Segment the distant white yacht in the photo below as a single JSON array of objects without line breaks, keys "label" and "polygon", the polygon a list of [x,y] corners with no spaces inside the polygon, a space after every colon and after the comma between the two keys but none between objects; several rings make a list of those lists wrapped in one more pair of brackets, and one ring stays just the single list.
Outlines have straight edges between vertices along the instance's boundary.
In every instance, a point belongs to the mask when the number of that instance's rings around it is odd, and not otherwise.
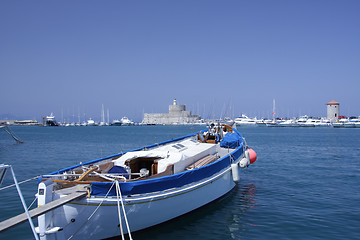
[{"label": "distant white yacht", "polygon": [[55,115],[54,117],[53,113],[51,113],[50,116],[46,116],[45,123],[47,126],[59,126],[59,125],[55,119]]},{"label": "distant white yacht", "polygon": [[356,128],[360,128],[360,117],[359,117],[355,119],[353,119],[351,120]]},{"label": "distant white yacht", "polygon": [[339,123],[340,121],[339,127],[350,128],[360,128],[360,117],[356,118],[352,117],[351,118],[345,119],[340,119],[340,120]]},{"label": "distant white yacht", "polygon": [[297,118],[296,124],[297,122],[298,126],[303,127],[315,127],[315,125],[312,120],[312,119],[307,116],[307,115],[303,115],[305,116],[301,116],[298,120]]},{"label": "distant white yacht", "polygon": [[329,119],[314,119],[314,121],[313,122],[315,127],[327,127],[331,126],[331,123]]},{"label": "distant white yacht", "polygon": [[289,120],[285,120],[279,123],[278,124],[279,127],[298,127],[299,125],[297,124],[295,119],[287,119]]},{"label": "distant white yacht", "polygon": [[87,122],[87,126],[97,126],[97,123],[96,125],[95,121],[90,118]]},{"label": "distant white yacht", "polygon": [[121,126],[121,121],[117,119],[112,121],[111,126]]},{"label": "distant white yacht", "polygon": [[123,117],[121,120],[121,125],[124,126],[129,126],[135,124],[133,122],[126,117]]},{"label": "distant white yacht", "polygon": [[107,126],[107,123],[103,122],[101,122],[100,121],[99,126]]},{"label": "distant white yacht", "polygon": [[355,127],[355,124],[351,123],[348,118],[342,118],[340,119],[336,122],[332,124],[334,128],[351,128]]},{"label": "distant white yacht", "polygon": [[237,126],[256,126],[256,124],[258,120],[255,118],[250,118],[243,114],[241,115],[243,116],[234,119],[235,122]]}]

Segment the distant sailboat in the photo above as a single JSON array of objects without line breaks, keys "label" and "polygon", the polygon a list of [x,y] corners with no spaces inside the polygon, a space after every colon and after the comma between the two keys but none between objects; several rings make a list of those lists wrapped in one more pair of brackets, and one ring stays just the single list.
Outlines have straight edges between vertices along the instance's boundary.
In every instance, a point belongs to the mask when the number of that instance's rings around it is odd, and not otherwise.
[{"label": "distant sailboat", "polygon": [[102,105],[101,120],[100,124],[98,125],[102,126],[106,125],[105,120],[104,107],[103,103]]},{"label": "distant sailboat", "polygon": [[275,121],[276,110],[275,107],[275,99],[273,99],[273,113],[272,111],[273,118],[274,123]]},{"label": "distant sailboat", "polygon": [[107,109],[107,125],[109,125],[110,124],[109,119],[109,109]]},{"label": "distant sailboat", "polygon": [[278,125],[278,123],[276,121],[276,116],[275,118],[276,112],[275,103],[275,99],[273,99],[273,110],[272,112],[273,118],[272,122],[267,122],[266,125],[268,127],[277,127]]}]

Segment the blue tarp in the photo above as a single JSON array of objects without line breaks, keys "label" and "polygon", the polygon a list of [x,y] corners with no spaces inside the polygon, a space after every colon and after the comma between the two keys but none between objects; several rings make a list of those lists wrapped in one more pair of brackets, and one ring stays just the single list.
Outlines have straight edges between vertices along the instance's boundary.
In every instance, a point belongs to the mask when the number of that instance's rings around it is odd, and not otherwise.
[{"label": "blue tarp", "polygon": [[[124,167],[120,166],[114,166],[107,172],[111,174],[112,173],[122,174],[126,174],[128,173]],[[125,175],[125,179],[126,177],[128,180],[129,176],[130,175]]]},{"label": "blue tarp", "polygon": [[234,132],[235,133],[230,133],[226,134],[220,143],[220,146],[226,148],[233,148],[233,149],[238,147],[242,143],[242,139],[240,135],[238,133]]}]

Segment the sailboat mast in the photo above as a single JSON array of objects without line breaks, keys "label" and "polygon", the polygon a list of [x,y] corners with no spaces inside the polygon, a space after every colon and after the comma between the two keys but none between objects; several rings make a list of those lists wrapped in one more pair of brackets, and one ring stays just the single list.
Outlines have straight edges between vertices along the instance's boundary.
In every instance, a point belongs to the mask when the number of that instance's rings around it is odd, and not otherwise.
[{"label": "sailboat mast", "polygon": [[105,123],[104,109],[104,105],[102,103],[102,109],[101,118],[101,122],[104,123]]},{"label": "sailboat mast", "polygon": [[273,99],[273,111],[272,116],[273,114],[273,120],[275,120],[276,109],[275,108],[275,99]]},{"label": "sailboat mast", "polygon": [[78,105],[78,120],[79,126],[81,124],[80,113],[80,109]]}]

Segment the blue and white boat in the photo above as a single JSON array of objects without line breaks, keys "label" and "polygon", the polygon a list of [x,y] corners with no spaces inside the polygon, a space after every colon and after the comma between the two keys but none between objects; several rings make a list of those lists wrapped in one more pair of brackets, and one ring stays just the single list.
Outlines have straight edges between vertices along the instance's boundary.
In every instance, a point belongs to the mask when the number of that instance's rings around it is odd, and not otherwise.
[{"label": "blue and white boat", "polygon": [[221,197],[233,189],[240,179],[241,169],[247,167],[256,160],[256,153],[246,145],[245,139],[237,130],[227,125],[213,124],[208,129],[175,139],[148,146],[70,167],[43,176],[39,179],[38,192],[38,208],[51,208],[38,217],[38,226],[35,230],[42,240],[55,239],[103,239],[127,234],[131,240],[131,232],[141,230],[170,220],[201,207]]}]

